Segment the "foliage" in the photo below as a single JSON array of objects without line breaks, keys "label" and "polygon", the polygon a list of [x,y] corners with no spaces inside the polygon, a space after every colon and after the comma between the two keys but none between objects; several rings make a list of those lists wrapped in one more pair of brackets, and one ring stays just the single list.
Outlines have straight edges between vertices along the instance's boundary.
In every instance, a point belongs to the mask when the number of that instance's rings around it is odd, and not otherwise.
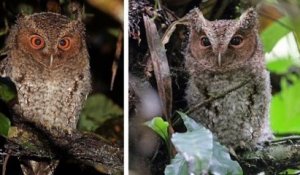
[{"label": "foliage", "polygon": [[288,17],[284,17],[280,19],[278,20],[280,21],[273,22],[272,25],[265,29],[261,34],[261,38],[264,48],[265,51],[268,52],[272,51],[273,48],[279,40],[290,32],[291,32],[291,22],[289,18]]},{"label": "foliage", "polygon": [[[242,169],[236,161],[232,161],[229,154],[227,149],[221,145],[214,139],[212,134],[209,130],[197,123],[185,114],[180,112],[179,113],[182,118],[187,129],[187,132],[183,133],[176,133],[172,134],[171,140],[175,147],[178,153],[176,154],[175,158],[171,160],[171,164],[168,165],[165,170],[165,175],[178,175],[199,174],[203,174],[211,173],[209,174],[231,175],[235,175],[242,174]],[[168,124],[158,117],[157,117],[150,121],[146,124],[155,131],[159,135],[166,140],[165,135],[168,128]],[[170,138],[167,138],[168,141]]]},{"label": "foliage", "polygon": [[95,94],[91,96],[87,98],[87,100],[81,114],[78,126],[80,130],[89,131],[94,131],[102,125],[106,120],[114,118],[119,117],[123,114],[123,110],[111,100],[109,99],[105,96],[101,94]]},{"label": "foliage", "polygon": [[[4,101],[4,102],[8,102],[15,98],[15,92],[12,90],[6,85],[2,83],[0,83],[0,99]],[[11,124],[9,119],[2,113],[0,113],[0,135],[5,136],[9,135],[8,134],[9,129]]]},{"label": "foliage", "polygon": [[6,84],[0,83],[0,99],[4,101],[4,102],[8,102],[15,98],[16,95],[14,91],[9,87]]},{"label": "foliage", "polygon": [[[293,58],[294,56],[289,54],[289,56],[283,57],[275,57],[271,59],[274,61],[268,62],[267,67],[271,73],[275,73],[281,77],[279,81],[281,90],[278,94],[273,95],[271,105],[270,113],[271,125],[272,129],[276,134],[295,133],[300,133],[300,117],[300,107],[299,109],[300,102],[299,98],[300,94],[299,87],[300,89],[300,72],[294,72],[289,70],[295,68],[300,70],[299,65],[294,61],[300,58]],[[279,6],[286,10],[287,14],[278,20],[273,22],[268,28],[261,32],[261,38],[264,46],[265,52],[271,52],[276,44],[289,33],[293,33],[295,38],[295,33],[297,33],[297,29],[295,23],[296,22],[293,18],[293,15],[291,11],[292,6],[298,8],[299,13],[300,10],[295,3],[294,5],[290,2],[285,4],[281,4],[275,1],[272,4]],[[291,44],[297,45],[296,41],[295,43],[288,43]],[[289,50],[285,51],[289,53]],[[297,38],[294,39],[297,41]]]},{"label": "foliage", "polygon": [[146,125],[151,128],[166,142],[168,142],[169,137],[168,135],[168,131],[169,123],[165,121],[160,117],[154,117],[151,121],[145,122]]},{"label": "foliage", "polygon": [[288,58],[277,58],[276,61],[274,61],[268,62],[267,67],[268,70],[275,73],[280,73],[282,74],[286,73],[291,66],[295,65],[295,63],[292,59]]},{"label": "foliage", "polygon": [[271,122],[273,130],[277,133],[300,133],[300,107],[299,109],[300,103],[300,99],[299,101],[300,93],[300,79],[295,79],[292,85],[288,85],[287,81],[288,80],[284,79],[281,84],[282,89],[280,93],[274,96],[273,97],[271,107]]},{"label": "foliage", "polygon": [[4,114],[0,113],[0,135],[5,136],[9,135],[8,134],[9,129],[10,127],[10,123],[11,125],[10,121]]}]

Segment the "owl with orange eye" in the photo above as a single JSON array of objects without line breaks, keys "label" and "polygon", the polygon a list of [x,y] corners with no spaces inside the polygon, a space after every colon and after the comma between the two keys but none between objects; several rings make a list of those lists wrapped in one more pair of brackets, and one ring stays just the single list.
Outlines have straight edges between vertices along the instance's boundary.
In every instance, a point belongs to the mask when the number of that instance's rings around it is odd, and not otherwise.
[{"label": "owl with orange eye", "polygon": [[9,77],[16,87],[17,92],[18,102],[14,107],[14,111],[22,118],[40,128],[47,131],[53,135],[62,135],[62,133],[71,133],[76,127],[83,104],[91,89],[91,79],[89,61],[89,56],[86,45],[85,36],[85,28],[80,19],[72,20],[65,16],[59,14],[48,12],[43,12],[21,17],[17,20],[17,24],[12,27],[6,42],[7,56],[0,64],[1,77]]}]

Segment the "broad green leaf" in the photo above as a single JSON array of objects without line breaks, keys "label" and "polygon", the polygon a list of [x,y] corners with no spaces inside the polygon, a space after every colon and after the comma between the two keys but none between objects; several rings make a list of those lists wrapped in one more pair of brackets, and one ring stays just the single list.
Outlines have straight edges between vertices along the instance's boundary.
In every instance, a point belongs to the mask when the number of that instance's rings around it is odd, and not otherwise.
[{"label": "broad green leaf", "polygon": [[11,124],[10,121],[4,114],[0,113],[0,135],[5,136],[9,135],[8,134],[9,129]]},{"label": "broad green leaf", "polygon": [[178,112],[183,120],[184,124],[187,129],[186,133],[174,133],[171,139],[177,151],[184,155],[185,159],[190,162],[190,161],[194,161],[194,163],[188,165],[194,165],[194,167],[190,167],[190,171],[199,172],[200,170],[204,170],[204,171],[208,170],[210,160],[212,156],[213,142],[213,136],[211,132],[209,130],[197,123],[192,119],[185,114],[181,112]]},{"label": "broad green leaf", "polygon": [[188,165],[184,158],[181,154],[176,154],[175,158],[171,160],[171,164],[167,165],[164,172],[165,175],[189,175],[188,170]]},{"label": "broad green leaf", "polygon": [[81,114],[78,126],[80,130],[89,131],[94,131],[106,121],[113,118],[119,117],[123,114],[123,110],[111,100],[109,99],[105,96],[101,94],[96,94],[91,96],[87,99],[87,100]]},{"label": "broad green leaf", "polygon": [[261,38],[264,48],[265,52],[270,52],[279,40],[284,36],[291,32],[292,25],[290,20],[288,17],[284,17],[280,19],[278,20],[280,21],[275,22],[267,28],[260,34]]},{"label": "broad green leaf", "polygon": [[242,175],[243,173],[241,168],[236,161],[231,160],[230,156],[226,148],[213,139],[213,136],[211,132],[200,124],[196,123],[193,119],[189,118],[185,113],[178,112],[181,116],[187,128],[187,132],[183,133],[174,133],[171,139],[178,153],[177,154],[173,160],[172,158],[171,164],[167,166],[165,170],[165,174],[170,175],[176,175],[203,174],[226,175]]},{"label": "broad green leaf", "polygon": [[154,117],[151,121],[145,122],[146,125],[152,129],[161,137],[162,137],[165,142],[168,143],[168,129],[169,123],[165,121],[160,117]]},{"label": "broad green leaf", "polygon": [[209,167],[210,161],[212,157],[213,151],[213,136],[211,132],[204,127],[196,123],[193,119],[189,118],[186,114],[179,112],[181,116],[188,131],[185,133],[177,133],[173,134],[171,140],[175,147],[177,151],[181,153],[189,164],[189,171],[194,173],[198,172],[207,171]]},{"label": "broad green leaf", "polygon": [[15,98],[16,95],[14,91],[6,85],[2,83],[0,83],[0,97],[3,101],[8,102],[14,98]]},{"label": "broad green leaf", "polygon": [[296,64],[292,59],[288,58],[279,58],[273,61],[268,62],[267,65],[267,69],[272,72],[279,73],[286,73],[291,66]]},{"label": "broad green leaf", "polygon": [[215,174],[233,175],[242,175],[243,173],[242,169],[239,164],[235,161],[231,160],[231,158],[229,154],[227,149],[219,143],[215,141],[213,143],[213,155],[210,168],[210,172],[211,174]]},{"label": "broad green leaf", "polygon": [[300,80],[297,81],[292,84],[294,85],[288,86],[286,82],[285,84],[283,81],[281,88],[282,86],[282,91],[278,94],[274,96],[273,95],[271,106],[271,125],[273,130],[277,133],[287,133],[285,132],[294,133],[300,133],[300,107],[299,109],[300,103],[300,99],[299,101],[300,93]]},{"label": "broad green leaf", "polygon": [[194,131],[183,133],[177,133],[173,134],[171,140],[174,145],[176,149],[185,159],[188,163],[189,167],[189,172],[192,173],[199,174],[196,172],[207,172],[209,168],[210,162],[212,158],[213,150],[213,142],[212,144],[213,139],[212,135],[207,129],[203,128],[199,128],[199,129]]},{"label": "broad green leaf", "polygon": [[178,111],[176,112],[180,115],[184,122],[185,126],[187,129],[187,131],[192,131],[200,129],[202,127],[204,127],[198,123],[197,123],[192,119],[189,117],[184,113]]}]

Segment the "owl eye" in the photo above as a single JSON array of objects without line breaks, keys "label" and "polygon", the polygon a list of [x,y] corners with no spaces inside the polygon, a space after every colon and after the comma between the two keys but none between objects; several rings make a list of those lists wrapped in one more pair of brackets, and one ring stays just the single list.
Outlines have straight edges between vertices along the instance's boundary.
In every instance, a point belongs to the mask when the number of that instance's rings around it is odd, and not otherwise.
[{"label": "owl eye", "polygon": [[234,46],[237,46],[241,44],[243,40],[244,39],[240,36],[235,36],[230,40],[230,44]]},{"label": "owl eye", "polygon": [[45,46],[45,42],[44,42],[43,38],[38,35],[33,35],[31,36],[30,37],[30,44],[33,49],[40,49],[44,47]]},{"label": "owl eye", "polygon": [[69,37],[65,37],[65,38],[60,39],[58,45],[59,48],[63,50],[68,50],[69,49],[71,45],[71,41]]},{"label": "owl eye", "polygon": [[205,36],[201,37],[200,41],[201,39],[201,45],[205,47],[207,47],[211,45],[211,44],[208,37]]}]

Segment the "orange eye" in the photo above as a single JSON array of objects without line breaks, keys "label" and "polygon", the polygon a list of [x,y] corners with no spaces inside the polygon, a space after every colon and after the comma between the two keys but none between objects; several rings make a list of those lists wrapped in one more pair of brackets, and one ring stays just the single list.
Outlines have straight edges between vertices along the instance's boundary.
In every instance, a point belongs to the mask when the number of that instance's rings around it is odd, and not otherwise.
[{"label": "orange eye", "polygon": [[33,49],[40,49],[44,47],[45,46],[45,42],[44,42],[43,38],[38,35],[35,34],[35,35],[30,36],[30,44]]},{"label": "orange eye", "polygon": [[67,50],[70,49],[71,43],[71,39],[69,37],[65,37],[65,38],[60,39],[58,45],[59,48],[63,50]]}]

